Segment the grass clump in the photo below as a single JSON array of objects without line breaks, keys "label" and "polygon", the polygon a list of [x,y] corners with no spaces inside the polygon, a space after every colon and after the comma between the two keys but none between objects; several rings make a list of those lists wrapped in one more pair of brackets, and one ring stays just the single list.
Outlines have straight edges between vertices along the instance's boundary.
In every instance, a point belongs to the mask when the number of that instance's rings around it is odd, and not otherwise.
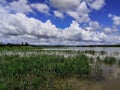
[{"label": "grass clump", "polygon": [[120,59],[118,62],[119,68],[120,66]]},{"label": "grass clump", "polygon": [[104,51],[100,51],[100,54],[103,55],[104,55],[108,53]]},{"label": "grass clump", "polygon": [[105,57],[103,61],[104,63],[108,65],[112,65],[116,63],[116,58],[114,57]]}]

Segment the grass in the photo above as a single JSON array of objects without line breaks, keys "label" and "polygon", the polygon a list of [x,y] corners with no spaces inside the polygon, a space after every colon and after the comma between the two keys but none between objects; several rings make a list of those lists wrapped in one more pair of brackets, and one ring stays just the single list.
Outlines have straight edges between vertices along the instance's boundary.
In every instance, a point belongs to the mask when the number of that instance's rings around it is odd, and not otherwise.
[{"label": "grass", "polygon": [[118,62],[119,68],[120,66],[120,59]]},{"label": "grass", "polygon": [[[101,74],[102,72],[100,64],[103,62],[103,63],[112,65],[113,64],[116,62],[116,58],[112,57],[105,57],[104,60],[100,60],[102,59],[98,56],[96,59],[99,61],[95,64],[95,67],[91,66],[95,63],[94,57],[89,57],[84,54],[89,54],[93,55],[98,52],[92,51],[77,51],[63,50],[65,51],[57,50],[43,50],[40,48],[33,47],[29,46],[24,46],[16,47],[18,46],[12,47],[7,46],[5,47],[0,48],[0,90],[45,90],[74,90],[73,87],[73,85],[66,80],[69,80],[71,78],[90,79],[89,78],[91,79],[91,77],[95,79],[95,80],[101,78]],[[63,57],[68,54],[68,55],[71,55],[67,57]],[[59,53],[61,55],[56,55]],[[119,60],[119,64],[120,66],[120,62]]]},{"label": "grass", "polygon": [[[7,56],[0,56],[1,59],[0,60],[1,61],[0,66],[0,89],[3,90],[7,89],[11,90],[18,89],[22,90],[23,89],[27,90],[36,89],[34,90],[41,88],[40,90],[43,89],[48,90],[48,88],[53,89],[57,83],[54,82],[59,79],[63,79],[64,80],[64,78],[75,76],[76,77],[80,77],[87,76],[90,74],[91,68],[89,64],[88,63],[88,57],[87,57],[84,55],[77,56],[72,58],[65,58],[61,56],[51,55],[41,55],[33,56],[25,57],[27,56],[21,57],[17,55],[9,56],[5,55]],[[64,81],[65,82],[62,83],[66,85],[60,85],[59,88],[66,88],[65,90],[69,90],[68,89],[66,89],[71,87],[68,83]],[[57,86],[56,89],[54,90],[57,90]]]},{"label": "grass", "polygon": [[107,52],[103,51],[101,51],[100,54],[103,55],[107,54]]},{"label": "grass", "polygon": [[108,65],[112,65],[116,63],[116,58],[114,57],[105,57],[103,61],[104,63]]}]

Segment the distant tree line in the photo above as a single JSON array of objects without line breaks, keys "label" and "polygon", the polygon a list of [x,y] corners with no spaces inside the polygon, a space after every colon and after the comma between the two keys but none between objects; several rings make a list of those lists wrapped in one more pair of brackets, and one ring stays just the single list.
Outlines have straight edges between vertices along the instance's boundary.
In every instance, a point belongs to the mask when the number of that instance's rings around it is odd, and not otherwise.
[{"label": "distant tree line", "polygon": [[28,42],[22,42],[21,44],[17,44],[9,43],[5,44],[1,42],[0,41],[0,46],[30,46]]},{"label": "distant tree line", "polygon": [[22,42],[21,44],[17,44],[9,43],[5,44],[1,42],[0,41],[0,46],[34,46],[47,47],[120,47],[120,44],[112,45],[79,45],[73,46],[75,45],[70,46],[72,45],[31,45],[27,42]]},{"label": "distant tree line", "polygon": [[[120,44],[115,44],[117,45],[83,45],[80,47],[120,47]],[[79,46],[78,45],[78,47],[79,47]]]}]

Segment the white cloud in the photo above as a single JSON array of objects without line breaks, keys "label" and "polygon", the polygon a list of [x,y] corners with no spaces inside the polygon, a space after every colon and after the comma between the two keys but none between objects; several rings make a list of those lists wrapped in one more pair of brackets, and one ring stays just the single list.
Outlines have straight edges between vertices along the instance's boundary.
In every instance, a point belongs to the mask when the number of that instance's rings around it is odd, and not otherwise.
[{"label": "white cloud", "polygon": [[5,4],[6,4],[6,0],[0,0],[0,3]]},{"label": "white cloud", "polygon": [[5,16],[3,15],[9,12],[4,8],[1,6],[0,7],[0,16],[2,16],[0,17]]},{"label": "white cloud", "polygon": [[35,36],[40,38],[53,37],[56,35],[56,30],[57,32],[55,25],[52,24],[49,20],[44,23],[42,23],[42,22],[38,20],[33,18],[29,18],[25,15],[21,13],[16,13],[18,14],[12,14],[6,15],[2,18],[0,20],[1,21],[0,24],[1,25],[0,28],[0,33],[2,33],[4,35],[11,35],[13,36],[22,35],[26,34]]},{"label": "white cloud", "polygon": [[[7,13],[3,16],[0,16],[0,32],[2,39],[0,39],[0,41],[5,42],[19,43],[24,42],[28,42],[32,44],[37,44],[37,45],[41,44],[50,45],[72,45],[95,44],[107,43],[108,42],[113,41],[113,37],[115,41],[116,39],[117,41],[116,43],[120,41],[119,38],[120,37],[110,36],[110,41],[109,39],[108,41],[109,37],[108,39],[109,36],[104,33],[105,32],[100,32],[95,30],[87,30],[79,26],[79,23],[75,21],[72,21],[71,25],[63,30],[63,29],[61,30],[58,28],[53,24],[52,24],[50,20],[48,20],[44,23],[39,20],[34,18],[30,18],[28,17],[24,14],[20,13],[12,14]],[[92,22],[93,23],[93,27],[95,25],[98,25],[94,22]],[[88,28],[92,28],[94,29],[91,24],[91,27]]]},{"label": "white cloud", "polygon": [[58,9],[59,10],[72,17],[77,21],[81,23],[86,22],[88,22],[90,19],[88,14],[90,11],[87,6],[85,1],[82,2],[82,0],[63,0],[65,1],[59,0],[50,0],[50,5],[53,7]]},{"label": "white cloud", "polygon": [[96,29],[100,29],[101,28],[100,24],[96,21],[90,21],[89,24],[89,26],[95,29],[96,31]]},{"label": "white cloud", "polygon": [[30,3],[29,0],[16,0],[18,1],[14,0],[10,2],[6,2],[6,0],[3,1],[0,1],[0,4],[4,5],[4,8],[8,9],[10,12],[15,13],[25,13],[23,14],[33,13],[33,10],[36,10],[41,13],[48,14],[49,16],[49,13],[50,9],[48,5],[44,3]]},{"label": "white cloud", "polygon": [[76,9],[79,4],[81,0],[49,0],[50,3],[52,7],[62,10],[66,10],[65,11],[67,10]]},{"label": "white cloud", "polygon": [[33,3],[35,4],[31,4],[31,7],[42,13],[49,14],[49,12],[50,8],[44,3],[35,3],[37,4]]},{"label": "white cloud", "polygon": [[90,19],[88,15],[89,14],[79,15],[77,12],[73,11],[68,11],[67,14],[72,17],[78,22],[81,23],[85,23],[90,21]]},{"label": "white cloud", "polygon": [[108,34],[111,33],[112,33],[112,29],[108,27],[106,27],[105,29],[104,27],[104,32]]},{"label": "white cloud", "polygon": [[73,21],[70,26],[71,27],[65,28],[65,30],[61,33],[60,37],[61,35],[61,38],[73,41],[75,41],[82,42],[80,41],[85,42],[87,41],[88,43],[89,41],[92,42],[99,42],[104,41],[107,36],[102,32],[94,31],[87,30],[80,27],[78,23],[75,21]]},{"label": "white cloud", "polygon": [[64,18],[64,14],[62,12],[55,10],[54,13],[55,16],[63,19]]},{"label": "white cloud", "polygon": [[29,5],[27,0],[17,0],[19,1],[14,1],[9,3],[10,7],[7,8],[9,8],[13,11],[23,13],[27,13],[32,12],[32,10],[30,6],[31,5]]},{"label": "white cloud", "polygon": [[19,13],[15,14],[7,14],[3,16],[5,17],[0,18],[0,32],[1,34],[4,38],[5,42],[14,42],[18,43],[19,40],[19,43],[25,41],[23,42],[27,42],[35,44],[36,43],[37,45],[39,41],[39,44],[65,44],[67,45],[71,43],[72,42],[74,42],[74,44],[79,44],[81,42],[91,41],[92,42],[99,42],[104,40],[105,38],[105,37],[104,33],[102,33],[94,31],[87,31],[80,27],[78,23],[79,22],[73,21],[70,26],[71,27],[68,27],[63,30],[61,30],[51,23],[51,21],[49,20],[44,23],[39,20],[38,20],[34,18],[28,18],[25,14]]},{"label": "white cloud", "polygon": [[116,16],[116,15],[109,14],[108,17],[109,17],[113,20],[113,24],[116,26],[120,26],[120,16]]},{"label": "white cloud", "polygon": [[70,26],[70,27],[65,28],[61,34],[60,35],[60,39],[61,37],[64,41],[64,38],[66,40],[75,41],[82,40],[81,36],[82,38],[82,36],[81,32],[82,28],[80,28],[78,23],[76,21],[72,21],[71,25]]},{"label": "white cloud", "polygon": [[90,19],[89,15],[92,11],[93,9],[98,10],[99,10],[105,5],[105,1],[103,0],[49,0],[51,7],[53,7],[59,10],[72,17],[77,21],[80,23],[85,23],[90,21]]},{"label": "white cloud", "polygon": [[[72,7],[70,5],[68,2],[68,0],[63,1],[61,0],[53,0],[54,3],[51,4],[58,3],[56,4],[63,4],[63,8],[61,5],[56,6],[58,5],[53,6],[60,10],[57,10],[56,12],[57,12],[56,16],[58,17],[62,17],[64,16],[63,12],[64,13],[74,18],[76,20],[73,20],[69,27],[67,27],[64,29],[60,29],[55,26],[50,20],[48,20],[45,22],[43,22],[37,19],[28,17],[26,14],[27,13],[31,12],[31,8],[38,9],[39,5],[42,5],[40,4],[30,4],[30,6],[26,0],[18,0],[19,4],[22,3],[24,3],[22,8],[19,6],[16,7],[16,13],[10,13],[8,8],[4,7],[5,6],[0,5],[0,41],[7,43],[8,42],[15,43],[28,42],[32,44],[37,44],[37,45],[41,44],[50,45],[76,45],[91,44],[95,44],[120,43],[120,38],[119,34],[111,34],[105,33],[110,31],[110,29],[113,31],[117,29],[116,26],[112,28],[103,28],[104,31],[100,30],[99,31],[96,29],[101,29],[101,25],[96,21],[92,21],[89,17],[89,13],[93,11],[87,6],[88,2],[83,1],[79,0],[70,0],[71,3],[72,3]],[[39,8],[39,12],[44,13],[48,13],[49,9],[46,10],[44,6],[42,6]],[[115,21],[114,24],[117,25],[119,20],[117,15],[117,19],[115,19],[116,17],[112,15],[111,18]],[[80,26],[79,22],[84,22],[88,24],[86,27],[86,28]],[[14,7],[16,5],[17,1],[10,2],[10,7]],[[75,7],[74,10],[71,8],[73,7]],[[62,12],[61,9],[64,8],[64,9]],[[27,10],[28,6],[30,9]],[[15,2],[12,5],[11,3]],[[50,8],[46,6],[47,5],[44,5],[48,8]],[[22,9],[27,8],[24,10]],[[55,13],[55,11],[54,10],[54,15]],[[65,5],[69,4],[68,5],[68,6]],[[59,15],[58,13],[59,11]]]},{"label": "white cloud", "polygon": [[88,14],[90,11],[87,6],[86,2],[84,1],[80,3],[76,10],[79,14],[80,15]]},{"label": "white cloud", "polygon": [[87,0],[87,3],[92,9],[99,10],[105,5],[105,0]]},{"label": "white cloud", "polygon": [[74,17],[78,22],[89,22],[90,20],[89,15],[90,11],[87,6],[85,1],[84,1],[80,3],[76,10],[77,15],[78,13],[78,18]]}]

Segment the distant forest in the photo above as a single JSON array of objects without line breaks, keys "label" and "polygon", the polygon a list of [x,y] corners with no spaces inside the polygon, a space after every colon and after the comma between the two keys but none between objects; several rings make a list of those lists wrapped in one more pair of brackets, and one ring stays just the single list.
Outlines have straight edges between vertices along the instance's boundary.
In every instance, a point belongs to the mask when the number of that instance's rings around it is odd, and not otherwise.
[{"label": "distant forest", "polygon": [[0,45],[1,46],[30,46],[29,43],[25,42],[20,43],[22,44],[17,44],[9,43],[5,44],[1,42]]},{"label": "distant forest", "polygon": [[21,44],[17,44],[9,43],[5,44],[1,42],[0,44],[0,48],[2,46],[33,46],[46,47],[120,47],[120,44],[116,45],[83,45],[71,46],[67,45],[69,46],[65,45],[32,45],[27,42],[22,42]]}]

